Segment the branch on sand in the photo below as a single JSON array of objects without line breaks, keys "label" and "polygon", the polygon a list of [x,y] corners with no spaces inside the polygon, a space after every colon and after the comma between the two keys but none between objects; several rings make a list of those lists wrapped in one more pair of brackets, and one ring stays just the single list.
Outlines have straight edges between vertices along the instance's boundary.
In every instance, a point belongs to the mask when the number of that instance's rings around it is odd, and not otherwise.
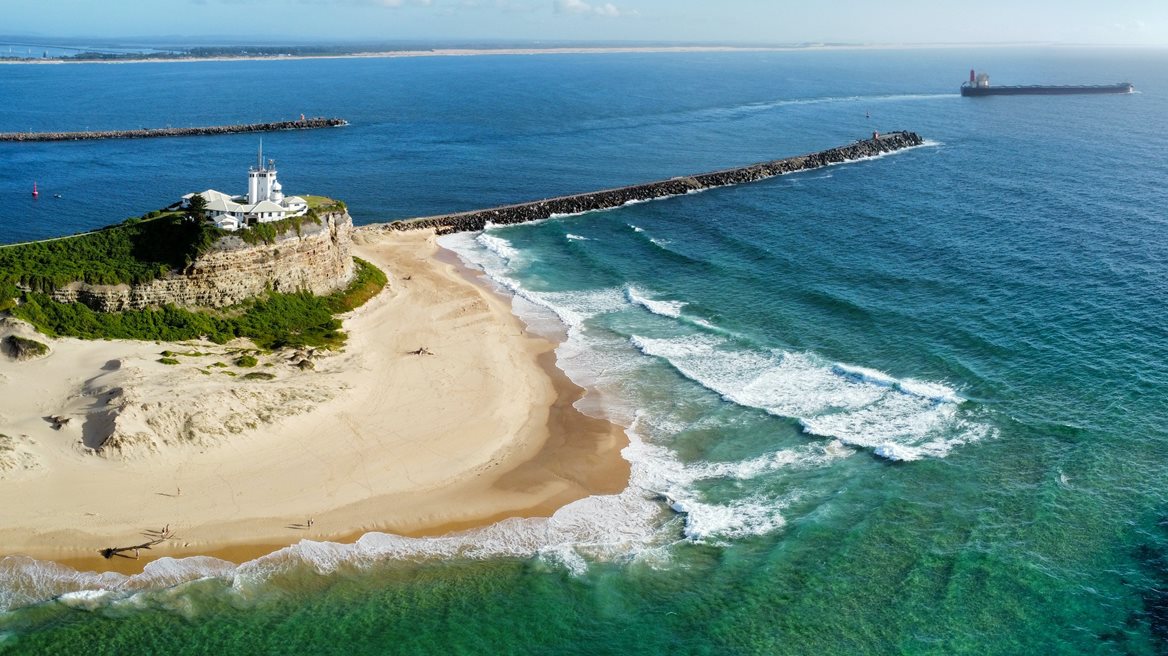
[{"label": "branch on sand", "polygon": [[[169,524],[161,529],[144,531],[144,535],[150,539],[149,541],[136,545],[124,547],[109,547],[98,551],[105,559],[111,559],[117,557],[138,559],[142,549],[150,549],[154,546],[175,538],[175,533],[170,529]],[[132,556],[126,554],[133,552]]]}]

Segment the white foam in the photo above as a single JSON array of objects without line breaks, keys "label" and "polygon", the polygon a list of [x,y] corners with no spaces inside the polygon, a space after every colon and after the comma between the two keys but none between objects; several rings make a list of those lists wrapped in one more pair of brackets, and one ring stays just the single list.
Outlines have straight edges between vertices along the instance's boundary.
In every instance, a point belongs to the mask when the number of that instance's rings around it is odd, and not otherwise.
[{"label": "white foam", "polygon": [[823,362],[813,354],[746,349],[726,338],[707,335],[691,335],[661,340],[634,335],[630,342],[645,354],[665,360],[681,374],[737,404],[798,420],[807,433],[837,439],[847,444],[881,451],[878,455],[904,460],[945,456],[956,445],[984,438],[991,429],[960,417],[961,396],[941,383],[924,383],[910,379],[900,380],[870,368]]},{"label": "white foam", "polygon": [[641,306],[653,313],[662,316],[672,318],[679,318],[683,309],[687,304],[681,301],[663,300],[654,300],[642,295],[634,286],[626,286],[625,293],[630,303]]},{"label": "white foam", "polygon": [[878,456],[893,461],[912,461],[919,460],[925,456],[921,450],[916,448],[892,443],[887,443],[874,448],[873,453]]},{"label": "white foam", "polygon": [[631,224],[626,224],[634,230],[634,232],[640,233],[644,233],[644,229],[635,225]]},{"label": "white foam", "polygon": [[[510,274],[520,254],[507,239],[483,232],[471,241],[453,234],[439,238],[439,244],[453,251],[468,264],[485,272],[498,287],[530,304],[551,312],[567,327],[577,327],[593,316],[622,309],[626,304],[622,290],[617,288],[594,290],[545,292],[528,289]],[[520,318],[527,319],[521,312]]]},{"label": "white foam", "polygon": [[489,234],[484,231],[478,235],[475,241],[502,259],[505,263],[509,263],[518,257],[519,253],[511,244],[509,241],[503,238]]},{"label": "white foam", "polygon": [[591,241],[590,238],[570,233],[568,233],[565,235],[568,240],[577,241]]},{"label": "white foam", "polygon": [[124,596],[112,590],[97,589],[97,590],[85,589],[61,594],[57,599],[59,603],[76,609],[85,610],[93,610],[97,608],[105,606],[112,598]]}]

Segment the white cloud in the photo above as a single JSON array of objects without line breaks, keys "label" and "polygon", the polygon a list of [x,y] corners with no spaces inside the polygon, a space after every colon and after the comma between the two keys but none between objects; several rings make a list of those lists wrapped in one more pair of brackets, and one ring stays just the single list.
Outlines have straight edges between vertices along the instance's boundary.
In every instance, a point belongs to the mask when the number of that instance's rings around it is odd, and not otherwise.
[{"label": "white cloud", "polygon": [[614,4],[610,3],[595,6],[583,0],[554,0],[554,9],[556,13],[580,15],[593,15],[605,17],[618,17],[623,14]]},{"label": "white cloud", "polygon": [[621,14],[616,6],[611,3],[605,3],[605,4],[594,8],[594,13],[602,16],[611,17],[617,17]]}]

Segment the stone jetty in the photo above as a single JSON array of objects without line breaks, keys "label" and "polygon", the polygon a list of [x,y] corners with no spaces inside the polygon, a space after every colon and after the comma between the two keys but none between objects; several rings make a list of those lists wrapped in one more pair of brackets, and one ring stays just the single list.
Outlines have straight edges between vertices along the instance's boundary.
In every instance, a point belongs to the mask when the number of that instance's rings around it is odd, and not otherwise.
[{"label": "stone jetty", "polygon": [[434,229],[440,234],[482,230],[486,224],[514,224],[546,219],[554,215],[568,215],[612,208],[636,201],[643,201],[684,194],[705,189],[753,182],[789,173],[809,170],[860,159],[922,145],[924,140],[915,133],[902,131],[875,135],[871,138],[828,150],[725,170],[594,192],[559,197],[481,210],[395,221],[377,226],[384,230]]},{"label": "stone jetty", "polygon": [[349,124],[344,119],[315,117],[299,120],[251,124],[227,125],[223,126],[146,128],[134,130],[88,131],[74,132],[16,132],[0,133],[0,142],[34,142],[146,138],[188,136],[199,136],[291,130],[302,130],[344,126]]}]

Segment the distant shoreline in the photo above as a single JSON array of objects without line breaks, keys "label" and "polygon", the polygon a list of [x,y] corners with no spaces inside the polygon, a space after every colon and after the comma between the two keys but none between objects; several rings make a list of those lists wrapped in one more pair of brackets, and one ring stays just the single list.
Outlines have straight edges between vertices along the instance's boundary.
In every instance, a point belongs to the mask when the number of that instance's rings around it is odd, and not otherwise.
[{"label": "distant shoreline", "polygon": [[[109,64],[183,63],[198,62],[271,61],[334,59],[378,59],[433,57],[562,55],[585,54],[639,54],[765,52],[811,52],[865,50],[907,50],[1043,46],[1054,47],[1077,47],[1063,44],[858,44],[850,45],[763,46],[634,46],[519,48],[471,48],[465,49],[453,48],[422,50],[379,51],[339,54],[293,55],[233,55],[217,57],[172,57],[102,60],[42,59],[20,59],[0,60],[0,65]],[[1089,46],[1106,48],[1127,46]]]}]

